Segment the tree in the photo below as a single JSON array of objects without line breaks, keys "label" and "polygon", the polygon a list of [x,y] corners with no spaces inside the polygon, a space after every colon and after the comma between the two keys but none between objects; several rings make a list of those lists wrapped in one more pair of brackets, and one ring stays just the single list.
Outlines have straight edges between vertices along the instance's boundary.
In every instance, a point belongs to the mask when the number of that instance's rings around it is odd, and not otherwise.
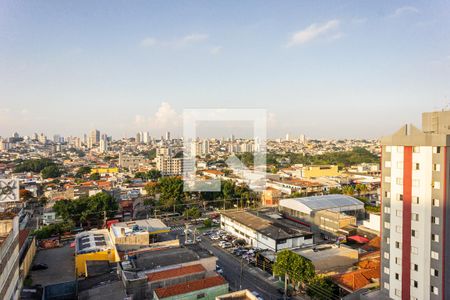
[{"label": "tree", "polygon": [[85,175],[91,173],[91,167],[87,166],[84,166],[80,167],[77,171],[75,175],[76,178],[81,178]]},{"label": "tree", "polygon": [[283,250],[278,253],[274,265],[273,270],[274,274],[280,276],[285,276],[286,282],[290,282],[297,288],[300,284],[308,282],[315,275],[314,267],[310,261],[299,255],[289,250]]},{"label": "tree", "polygon": [[205,219],[203,223],[204,227],[206,228],[210,228],[212,225],[212,220],[210,219]]},{"label": "tree", "polygon": [[162,206],[167,210],[173,208],[174,211],[180,211],[183,197],[183,182],[181,178],[177,177],[163,177],[159,179],[160,195],[160,201]]},{"label": "tree", "polygon": [[101,177],[99,173],[92,173],[89,178],[90,180],[97,181],[101,179]]},{"label": "tree", "polygon": [[190,219],[196,219],[200,217],[201,215],[201,213],[198,207],[191,207],[193,208],[186,209],[183,214],[185,218]]},{"label": "tree", "polygon": [[349,186],[344,186],[342,189],[342,193],[345,195],[353,196],[355,194],[355,190],[352,186],[348,185]]},{"label": "tree", "polygon": [[88,222],[92,219],[105,219],[105,217],[110,217],[114,215],[118,208],[118,204],[112,196],[103,192],[89,197],[84,197],[74,200],[61,200],[56,202],[53,207],[54,211],[65,221],[71,220],[76,224],[90,223]]},{"label": "tree", "polygon": [[337,299],[339,294],[339,290],[338,286],[333,283],[328,277],[320,276],[314,276],[310,281],[307,288],[307,295],[311,297],[311,299],[316,300],[320,300]]},{"label": "tree", "polygon": [[43,159],[32,159],[23,161],[19,161],[14,170],[14,172],[33,172],[37,173],[41,172],[44,168],[55,164],[52,160],[45,158],[41,158]]},{"label": "tree", "polygon": [[360,195],[367,193],[368,189],[366,185],[364,184],[357,184],[355,190],[356,188],[356,190],[358,194],[358,196],[362,196]]},{"label": "tree", "polygon": [[144,188],[148,196],[155,197],[155,195],[159,192],[160,188],[160,187],[159,183],[155,182],[148,182],[145,186]]},{"label": "tree", "polygon": [[53,178],[60,177],[62,173],[62,172],[58,166],[56,165],[52,165],[45,167],[41,172],[42,178],[46,179],[49,178]]},{"label": "tree", "polygon": [[161,172],[159,170],[153,169],[147,172],[147,179],[153,181],[157,181],[161,176]]},{"label": "tree", "polygon": [[330,187],[329,194],[342,194],[342,189],[336,187],[332,187],[331,189]]}]

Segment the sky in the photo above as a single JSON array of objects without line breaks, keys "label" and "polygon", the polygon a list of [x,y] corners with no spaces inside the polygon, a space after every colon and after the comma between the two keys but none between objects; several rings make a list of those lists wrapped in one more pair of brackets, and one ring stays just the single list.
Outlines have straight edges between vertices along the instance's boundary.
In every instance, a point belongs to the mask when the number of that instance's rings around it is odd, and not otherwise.
[{"label": "sky", "polygon": [[[0,0],[0,136],[9,136],[16,131],[24,135],[43,132],[47,134],[80,135],[94,128],[118,138],[144,130],[157,137],[169,129],[174,137],[181,134],[183,109],[267,109],[268,137],[282,137],[288,132],[292,138],[302,134],[314,138],[378,138],[392,133],[406,122],[420,126],[421,112],[446,109],[450,104],[450,3],[446,1],[149,1],[34,1]],[[211,126],[210,135],[221,136],[220,126]]]}]

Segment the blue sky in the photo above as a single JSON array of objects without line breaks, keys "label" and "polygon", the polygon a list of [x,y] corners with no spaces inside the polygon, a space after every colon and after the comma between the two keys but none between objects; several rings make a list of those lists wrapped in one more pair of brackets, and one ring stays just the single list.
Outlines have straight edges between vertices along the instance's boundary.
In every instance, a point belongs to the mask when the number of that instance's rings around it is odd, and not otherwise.
[{"label": "blue sky", "polygon": [[41,131],[50,134],[79,135],[95,127],[116,137],[133,134],[138,130],[148,130],[152,136],[158,136],[168,128],[176,134],[180,131],[180,116],[184,108],[266,108],[269,114],[269,136],[298,135],[302,133],[315,138],[358,137],[377,138],[391,133],[407,121],[420,125],[420,112],[445,108],[450,102],[450,3],[443,1],[387,1],[87,1],[19,1],[1,0],[0,5],[0,135],[7,136],[16,131],[25,134]]}]

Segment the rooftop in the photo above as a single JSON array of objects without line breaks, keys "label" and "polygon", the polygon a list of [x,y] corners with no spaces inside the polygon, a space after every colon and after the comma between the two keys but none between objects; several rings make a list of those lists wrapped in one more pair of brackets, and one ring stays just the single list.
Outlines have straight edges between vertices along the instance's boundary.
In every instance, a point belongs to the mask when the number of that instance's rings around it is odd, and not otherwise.
[{"label": "rooftop", "polygon": [[114,223],[111,227],[111,230],[116,237],[121,237],[129,235],[142,234],[152,234],[158,233],[167,232],[171,229],[165,225],[161,220],[157,219],[146,219],[144,220],[139,220],[127,222]]},{"label": "rooftop", "polygon": [[146,251],[137,251],[133,254],[131,259],[133,262],[135,267],[141,270],[149,270],[161,268],[169,266],[182,264],[184,263],[196,261],[204,257],[212,256],[204,250],[199,252],[183,247],[176,247],[174,248],[165,248],[153,249]]},{"label": "rooftop", "polygon": [[272,219],[270,220],[260,216],[254,214],[247,211],[226,211],[221,214],[256,231],[275,240],[282,239],[290,238],[307,235],[312,233],[290,226],[287,226],[282,220],[276,219]]},{"label": "rooftop", "polygon": [[215,277],[210,277],[194,281],[179,284],[164,288],[159,288],[154,291],[159,298],[174,297],[172,296],[180,295],[195,291],[206,289],[213,287],[227,284],[226,280],[220,276],[213,276]]},{"label": "rooftop", "polygon": [[332,195],[315,196],[287,199],[280,200],[280,206],[288,208],[293,210],[309,212],[328,209],[337,211],[342,210],[349,209],[364,209],[364,203],[356,198],[350,196],[338,194],[330,194]]},{"label": "rooftop", "polygon": [[104,251],[114,248],[111,242],[108,234],[108,230],[104,229],[99,230],[94,230],[82,232],[76,235],[75,242],[76,240],[75,250],[76,254],[82,254],[94,252]]},{"label": "rooftop", "polygon": [[147,280],[150,281],[157,281],[165,279],[183,276],[189,274],[199,273],[204,272],[206,271],[204,267],[200,264],[194,264],[196,265],[192,265],[184,267],[156,272],[147,274]]}]

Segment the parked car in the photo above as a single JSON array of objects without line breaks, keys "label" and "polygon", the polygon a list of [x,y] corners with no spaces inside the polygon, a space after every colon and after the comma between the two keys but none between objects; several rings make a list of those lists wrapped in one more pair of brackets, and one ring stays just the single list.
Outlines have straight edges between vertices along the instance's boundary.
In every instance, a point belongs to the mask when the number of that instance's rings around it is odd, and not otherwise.
[{"label": "parked car", "polygon": [[219,240],[220,238],[220,236],[216,235],[211,235],[210,239],[211,238],[213,240]]},{"label": "parked car", "polygon": [[37,264],[34,264],[31,269],[33,271],[44,270],[48,269],[48,265],[46,264],[41,263]]},{"label": "parked car", "polygon": [[232,247],[232,244],[228,242],[224,241],[223,241],[220,243],[219,244],[220,247],[226,249],[224,248],[228,248]]},{"label": "parked car", "polygon": [[256,291],[252,291],[251,293],[259,300],[264,300],[262,296]]},{"label": "parked car", "polygon": [[196,241],[198,242],[202,242],[200,241],[202,240],[200,236],[198,236],[197,238],[196,236]]}]

